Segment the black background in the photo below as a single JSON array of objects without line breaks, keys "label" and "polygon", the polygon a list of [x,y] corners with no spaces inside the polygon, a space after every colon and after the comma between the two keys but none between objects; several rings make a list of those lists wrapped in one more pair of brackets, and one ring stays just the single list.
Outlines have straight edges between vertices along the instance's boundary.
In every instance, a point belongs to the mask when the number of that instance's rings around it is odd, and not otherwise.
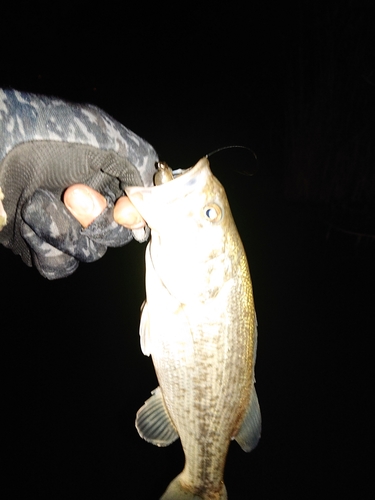
[{"label": "black background", "polygon": [[[257,389],[263,416],[263,436],[257,449],[247,456],[235,442],[229,449],[225,480],[230,499],[284,499],[351,498],[366,500],[374,497],[373,461],[374,251],[373,203],[374,197],[374,28],[373,3],[344,1],[340,2],[248,2],[181,2],[135,6],[131,3],[43,4],[17,5],[2,16],[0,85],[98,105],[129,128],[148,140],[173,168],[186,168],[215,148],[238,143],[251,147],[259,158],[256,175],[246,175],[255,168],[249,153],[232,150],[212,156],[212,169],[225,186],[247,253],[252,275],[259,326]],[[1,489],[6,498],[91,499],[157,499],[184,464],[179,442],[161,450],[140,439],[134,426],[135,413],[157,384],[150,359],[141,354],[138,335],[139,309],[144,297],[144,246],[134,242],[123,248],[109,251],[98,263],[82,265],[71,278],[49,283],[5,248],[1,248],[1,332],[3,361],[2,448],[6,467]]]}]

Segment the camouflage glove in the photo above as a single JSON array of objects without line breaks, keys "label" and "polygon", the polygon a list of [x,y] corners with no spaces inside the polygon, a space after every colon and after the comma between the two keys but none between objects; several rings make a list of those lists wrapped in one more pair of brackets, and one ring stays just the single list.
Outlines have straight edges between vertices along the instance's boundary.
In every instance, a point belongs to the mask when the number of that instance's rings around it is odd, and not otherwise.
[{"label": "camouflage glove", "polygon": [[[78,266],[79,261],[90,262],[99,259],[105,252],[108,246],[120,246],[131,240],[133,236],[131,231],[115,223],[113,216],[113,207],[116,200],[124,194],[124,187],[131,185],[151,185],[157,159],[156,151],[150,145],[94,106],[70,104],[53,98],[0,89],[0,243],[18,253],[27,265],[35,265],[41,274],[51,280],[70,275]],[[66,208],[61,199],[65,189],[74,183],[84,183],[101,193],[107,200],[107,209],[85,230]],[[147,233],[136,237],[141,241],[147,238]]]}]

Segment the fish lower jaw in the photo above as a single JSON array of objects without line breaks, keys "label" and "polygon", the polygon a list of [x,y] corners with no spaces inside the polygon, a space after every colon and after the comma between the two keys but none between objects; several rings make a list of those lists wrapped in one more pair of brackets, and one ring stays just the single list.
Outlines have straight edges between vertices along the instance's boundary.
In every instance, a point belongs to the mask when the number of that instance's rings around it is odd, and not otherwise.
[{"label": "fish lower jaw", "polygon": [[206,491],[198,492],[196,487],[189,487],[189,484],[184,481],[184,472],[183,472],[175,478],[169,485],[167,489],[163,495],[159,500],[227,500],[227,494],[225,486],[223,481],[221,485],[220,491]]}]

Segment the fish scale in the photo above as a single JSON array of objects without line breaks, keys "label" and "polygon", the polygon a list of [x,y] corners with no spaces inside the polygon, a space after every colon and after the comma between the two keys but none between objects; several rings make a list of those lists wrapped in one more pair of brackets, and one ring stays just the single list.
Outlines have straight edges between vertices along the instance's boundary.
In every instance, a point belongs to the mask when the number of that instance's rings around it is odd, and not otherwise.
[{"label": "fish scale", "polygon": [[259,440],[261,423],[259,406],[254,386],[254,371],[257,329],[251,281],[245,252],[234,222],[224,189],[211,172],[207,158],[203,158],[195,166],[176,177],[168,174],[166,163],[162,168],[161,183],[151,188],[137,187],[126,188],[127,195],[151,228],[151,239],[146,250],[146,300],[142,312],[140,332],[143,353],[152,357],[159,385],[137,414],[136,425],[141,437],[158,446],[167,446],[179,437],[185,454],[185,466],[180,475],[172,481],[161,500],[195,499],[224,500],[227,496],[223,480],[224,468],[230,441],[234,438],[246,452],[252,450]]}]

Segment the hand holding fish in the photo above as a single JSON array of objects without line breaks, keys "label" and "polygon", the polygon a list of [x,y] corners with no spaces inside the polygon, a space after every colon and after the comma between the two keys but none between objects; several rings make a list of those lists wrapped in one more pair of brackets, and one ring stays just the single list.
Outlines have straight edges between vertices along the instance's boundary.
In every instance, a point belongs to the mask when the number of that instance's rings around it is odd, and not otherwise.
[{"label": "hand holding fish", "polygon": [[[41,275],[51,280],[69,276],[78,268],[80,262],[92,262],[101,258],[109,247],[119,247],[135,239],[145,241],[148,237],[148,232],[128,201],[120,200],[124,195],[124,187],[128,185],[152,185],[157,153],[151,145],[95,106],[84,104],[70,103],[54,97],[31,94],[10,89],[0,89],[0,243],[20,256],[28,266],[35,266]],[[68,209],[67,204],[82,219],[82,226]],[[121,223],[117,223],[113,216],[116,212]],[[67,205],[62,200],[65,192]]]}]

